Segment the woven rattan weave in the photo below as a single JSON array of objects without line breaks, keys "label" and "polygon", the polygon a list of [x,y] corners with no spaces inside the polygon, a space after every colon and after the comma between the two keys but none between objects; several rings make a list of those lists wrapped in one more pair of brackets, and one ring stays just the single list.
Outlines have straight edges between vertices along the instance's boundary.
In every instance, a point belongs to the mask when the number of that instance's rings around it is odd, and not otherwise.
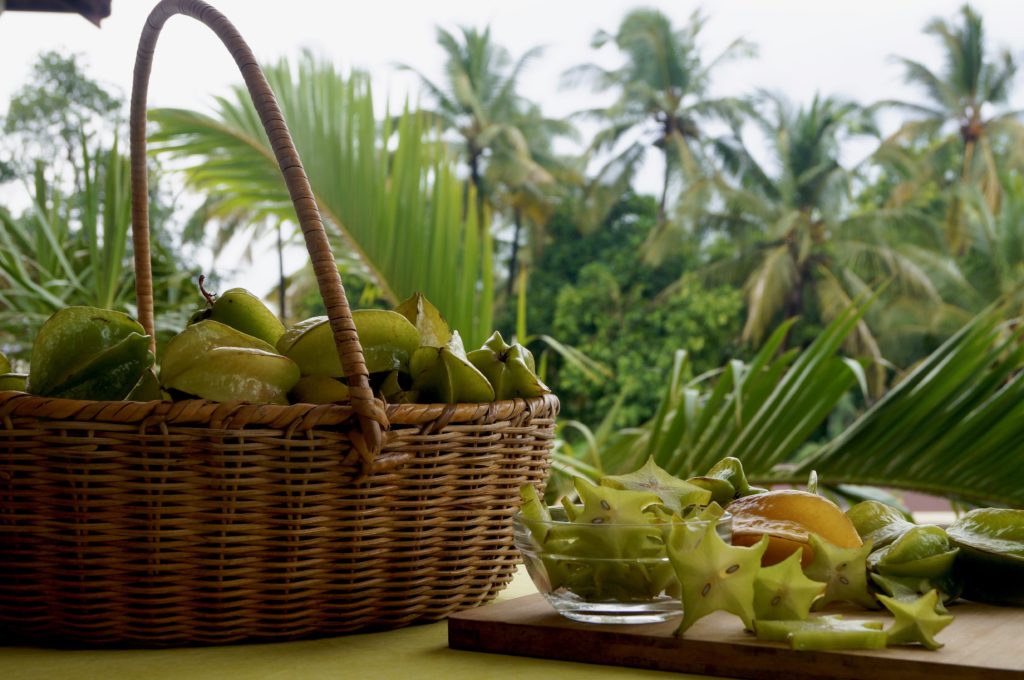
[{"label": "woven rattan weave", "polygon": [[294,202],[353,395],[352,404],[283,406],[199,401],[159,402],[94,402],[51,399],[0,391],[0,635],[56,643],[163,646],[319,636],[433,620],[489,600],[510,580],[517,560],[510,527],[520,485],[544,481],[558,403],[554,396],[480,404],[385,405],[371,394],[357,335],[312,193],[278,106],[249,48],[224,16],[200,0],[162,0],[150,15],[139,44],[132,100],[133,229],[139,319],[152,334],[153,312],[149,255],[145,133],[146,90],[156,40],[167,18],[180,12],[211,26],[237,61],[268,134]]}]

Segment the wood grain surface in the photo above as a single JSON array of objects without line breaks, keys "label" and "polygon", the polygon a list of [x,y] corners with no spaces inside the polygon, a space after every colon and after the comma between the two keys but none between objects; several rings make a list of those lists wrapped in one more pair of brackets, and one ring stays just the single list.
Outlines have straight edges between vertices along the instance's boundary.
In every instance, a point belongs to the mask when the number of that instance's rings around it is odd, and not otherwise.
[{"label": "wood grain surface", "polygon": [[[539,593],[455,614],[449,620],[449,647],[457,649],[729,677],[771,680],[817,678],[892,680],[1024,679],[1024,609],[996,607],[964,602],[949,607],[956,620],[936,637],[946,645],[936,652],[919,647],[897,647],[874,651],[824,652],[795,652],[783,643],[761,642],[745,631],[737,618],[718,612],[698,621],[681,640],[672,636],[679,620],[647,625],[596,625],[573,622],[557,614]],[[844,613],[847,618],[886,619],[884,614],[854,609]]]}]

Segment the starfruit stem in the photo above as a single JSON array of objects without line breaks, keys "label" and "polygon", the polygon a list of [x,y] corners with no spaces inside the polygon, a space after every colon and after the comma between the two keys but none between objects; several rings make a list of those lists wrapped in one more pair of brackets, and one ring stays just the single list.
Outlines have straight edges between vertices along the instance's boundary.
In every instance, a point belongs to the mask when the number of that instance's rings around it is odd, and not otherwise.
[{"label": "starfruit stem", "polygon": [[216,295],[206,290],[204,284],[206,280],[206,276],[204,274],[200,274],[198,278],[198,284],[201,294],[205,299],[208,306],[212,307],[216,299]]}]

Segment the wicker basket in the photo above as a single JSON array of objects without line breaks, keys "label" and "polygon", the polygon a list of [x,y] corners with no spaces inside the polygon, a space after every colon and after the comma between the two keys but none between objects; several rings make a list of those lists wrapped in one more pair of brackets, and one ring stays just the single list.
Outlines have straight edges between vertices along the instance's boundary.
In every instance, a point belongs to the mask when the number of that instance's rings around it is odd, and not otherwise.
[{"label": "wicker basket", "polygon": [[199,0],[163,0],[152,12],[140,39],[132,98],[133,233],[140,322],[152,333],[153,317],[149,254],[145,144],[146,93],[155,42],[166,19],[181,12],[212,27],[237,61],[267,131],[295,205],[353,395],[349,405],[271,405],[205,402],[95,402],[40,398],[16,392],[0,392],[0,631],[4,637],[77,644],[162,646],[317,636],[430,621],[488,601],[509,581],[517,561],[510,524],[522,483],[544,481],[558,403],[554,397],[479,404],[385,405],[373,396],[348,306],[308,182],[274,98],[249,48],[223,15]]}]

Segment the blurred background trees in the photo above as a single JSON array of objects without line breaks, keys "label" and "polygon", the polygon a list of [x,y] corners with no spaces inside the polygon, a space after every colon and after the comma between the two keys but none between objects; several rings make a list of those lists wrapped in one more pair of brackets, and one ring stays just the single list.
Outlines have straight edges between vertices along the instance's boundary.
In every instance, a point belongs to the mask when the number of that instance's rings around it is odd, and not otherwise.
[{"label": "blurred background trees", "polygon": [[[444,311],[470,345],[479,343],[494,327],[530,342],[569,419],[630,433],[649,428],[657,410],[712,398],[707,385],[741,378],[747,362],[777,360],[781,376],[824,335],[851,361],[842,365],[819,357],[822,385],[836,387],[834,409],[806,433],[809,448],[826,440],[902,380],[974,317],[995,308],[1008,317],[1018,315],[1024,271],[1024,130],[1020,112],[1009,109],[1019,64],[1008,49],[988,43],[981,15],[966,5],[955,16],[936,18],[923,28],[943,52],[933,64],[902,54],[892,68],[906,80],[906,98],[858,103],[824,91],[808,102],[761,90],[730,98],[714,95],[715,72],[727,61],[753,57],[757,48],[739,37],[715,55],[705,49],[706,16],[696,11],[681,24],[658,10],[636,9],[593,38],[594,58],[562,75],[566,86],[590,85],[608,103],[556,119],[520,91],[522,73],[544,67],[540,46],[513,56],[486,27],[437,28],[442,77],[435,80],[410,64],[422,87],[422,106],[386,107],[366,72],[343,70],[310,52],[266,66],[312,183],[346,282],[357,305],[389,306],[420,289]],[[14,354],[51,310],[72,303],[132,310],[122,94],[90,79],[82,58],[48,51],[6,108],[0,180],[23,195],[0,215],[0,336]],[[246,93],[238,87],[218,95],[210,112],[164,109],[151,112],[158,307],[169,329],[196,305],[194,254],[277,234],[279,251],[296,241],[287,195]],[[292,321],[321,312],[308,270],[284,271],[273,277],[285,316]],[[649,196],[638,190],[637,171],[648,161],[659,167],[659,187]],[[798,449],[782,439],[760,459],[775,464]],[[874,150],[854,164],[846,153],[853,140]],[[598,49],[615,57],[613,66],[597,66]],[[179,205],[178,193],[204,197],[198,204]],[[997,324],[985,326],[988,340],[1000,336]]]}]

